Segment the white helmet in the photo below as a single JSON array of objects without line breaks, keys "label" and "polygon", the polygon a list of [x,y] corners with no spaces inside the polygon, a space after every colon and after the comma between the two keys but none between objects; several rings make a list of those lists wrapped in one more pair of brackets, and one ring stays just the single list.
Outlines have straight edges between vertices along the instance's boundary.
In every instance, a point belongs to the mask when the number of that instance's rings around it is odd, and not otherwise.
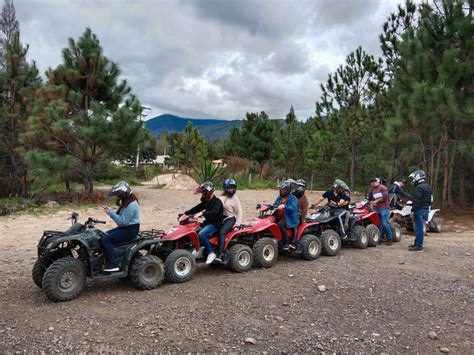
[{"label": "white helmet", "polygon": [[426,172],[422,170],[418,170],[413,172],[409,175],[409,179],[411,180],[411,184],[413,185],[417,185],[422,182],[425,182],[427,178]]}]

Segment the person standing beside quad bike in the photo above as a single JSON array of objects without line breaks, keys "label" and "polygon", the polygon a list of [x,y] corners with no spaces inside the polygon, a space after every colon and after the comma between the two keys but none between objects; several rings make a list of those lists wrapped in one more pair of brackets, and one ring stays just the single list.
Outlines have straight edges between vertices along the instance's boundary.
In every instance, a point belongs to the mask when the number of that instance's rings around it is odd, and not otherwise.
[{"label": "person standing beside quad bike", "polygon": [[[209,241],[209,238],[220,229],[224,218],[222,201],[214,195],[215,188],[211,181],[206,181],[195,189],[194,194],[201,194],[201,202],[191,209],[184,212],[185,215],[192,215],[196,218],[203,216],[205,219],[198,232],[199,238],[204,247],[205,252],[207,256],[206,263],[208,265],[212,263],[216,257],[216,255],[213,250],[212,246]],[[193,256],[198,256],[198,253],[194,249]]]},{"label": "person standing beside quad bike", "polygon": [[381,180],[378,178],[371,178],[369,182],[372,189],[369,193],[368,198],[370,205],[375,207],[375,209],[378,213],[380,218],[379,230],[381,237],[384,231],[387,238],[386,246],[393,245],[392,230],[389,222],[390,212],[388,194],[388,190],[385,185],[381,184]]},{"label": "person standing beside quad bike", "polygon": [[239,199],[236,195],[237,187],[237,183],[232,179],[226,179],[223,183],[223,194],[218,198],[222,201],[224,214],[224,219],[219,231],[219,241],[216,256],[217,254],[216,260],[222,263],[221,257],[224,247],[224,243],[226,234],[232,230],[235,225],[242,225],[243,215],[242,207]]},{"label": "person standing beside quad bike", "polygon": [[[281,247],[283,251],[288,251],[290,247],[289,238],[286,229],[293,229],[297,227],[300,221],[298,214],[298,198],[292,194],[293,187],[291,180],[285,180],[278,185],[279,191],[279,195],[274,204],[277,210],[277,224],[280,229],[282,237],[282,243]],[[292,247],[295,247],[292,242]]]},{"label": "person standing beside quad bike", "polygon": [[428,217],[429,210],[432,203],[432,187],[427,182],[427,174],[422,170],[413,171],[409,176],[411,182],[415,187],[415,192],[412,201],[412,216],[415,226],[415,232],[416,236],[413,244],[408,247],[410,251],[423,251],[424,231],[424,224]]},{"label": "person standing beside quad bike", "polygon": [[319,205],[324,199],[328,199],[328,205],[333,208],[330,213],[334,215],[339,215],[342,209],[346,210],[343,226],[343,229],[347,234],[348,230],[348,223],[350,214],[348,208],[351,199],[350,196],[350,190],[348,186],[342,180],[336,179],[333,184],[332,189],[326,191],[315,203],[315,205]]},{"label": "person standing beside quad bike", "polygon": [[138,200],[127,182],[121,181],[112,187],[107,196],[109,198],[116,196],[119,208],[116,212],[111,208],[103,206],[104,211],[112,218],[117,225],[117,227],[106,232],[106,235],[101,239],[101,243],[106,253],[107,263],[103,271],[110,272],[116,272],[120,270],[116,261],[113,245],[127,242],[136,238],[139,232],[140,226],[140,212]]},{"label": "person standing beside quad bike", "polygon": [[400,196],[410,200],[413,198],[410,194],[403,190],[404,185],[406,184],[406,180],[404,179],[397,179],[399,180],[395,180],[393,184],[388,188],[389,200],[390,209],[391,208],[401,209],[403,207],[399,204],[400,198]]}]

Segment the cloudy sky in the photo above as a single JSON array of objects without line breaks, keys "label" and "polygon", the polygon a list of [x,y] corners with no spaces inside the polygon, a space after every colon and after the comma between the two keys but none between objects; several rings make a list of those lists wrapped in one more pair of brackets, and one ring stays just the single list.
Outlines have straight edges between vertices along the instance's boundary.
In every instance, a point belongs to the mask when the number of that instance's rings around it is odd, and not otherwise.
[{"label": "cloudy sky", "polygon": [[360,45],[371,54],[379,54],[378,36],[381,31],[383,22],[402,0],[194,0],[14,0],[21,31],[22,41],[30,46],[29,58],[35,60],[41,71],[61,63],[61,49],[67,46],[67,38],[78,38],[88,26],[98,35],[106,55],[120,65],[123,77],[127,79],[143,104],[152,108],[149,117],[163,113],[172,113],[187,117],[217,117],[227,119],[242,119],[247,111],[266,111],[273,118],[283,118],[292,103],[301,121],[314,114],[315,102],[320,96],[319,84],[327,79],[328,74],[344,61],[346,55]]}]

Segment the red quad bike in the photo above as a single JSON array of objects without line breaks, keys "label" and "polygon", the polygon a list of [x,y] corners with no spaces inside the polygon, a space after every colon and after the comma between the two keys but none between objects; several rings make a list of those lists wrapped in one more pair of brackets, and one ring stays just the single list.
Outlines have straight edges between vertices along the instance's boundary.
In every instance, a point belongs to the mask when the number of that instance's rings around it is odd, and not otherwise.
[{"label": "red quad bike", "polygon": [[[226,235],[224,242],[224,252],[221,257],[222,263],[235,272],[245,272],[251,269],[254,265],[264,267],[270,267],[274,265],[277,259],[278,253],[277,244],[274,239],[274,234],[278,227],[267,224],[261,224],[257,225],[242,225],[236,227]],[[193,247],[196,251],[200,251],[200,243],[198,234],[196,231],[200,226],[199,221],[192,216],[183,215],[179,217],[179,224],[173,227],[166,236],[176,241],[183,240],[192,240]],[[174,275],[179,269],[179,265],[174,266],[174,261],[170,261],[169,264],[165,261],[165,267],[167,274]],[[209,240],[212,246],[217,247],[218,243],[218,235],[213,235]],[[160,252],[169,253],[169,250],[163,249]],[[173,245],[171,244],[167,247],[172,249]],[[193,268],[195,268],[195,263],[193,257]],[[277,233],[276,238],[281,238]],[[190,250],[189,242],[186,242]],[[201,255],[198,259],[204,259]],[[176,275],[172,278],[176,279]]]},{"label": "red quad bike", "polygon": [[[363,217],[358,218],[353,216],[349,219],[349,230],[347,234],[344,229],[344,221],[347,210],[341,208],[337,209],[328,205],[326,206],[311,206],[316,212],[307,218],[307,223],[311,223],[311,231],[320,237],[322,241],[323,249],[324,254],[332,256],[337,255],[341,247],[341,243],[349,243],[356,248],[363,249],[367,248],[369,244],[369,235],[363,221]],[[369,220],[374,217],[364,217]]]},{"label": "red quad bike", "polygon": [[[295,252],[299,254],[304,260],[314,260],[318,259],[322,251],[321,239],[316,235],[312,234],[312,223],[304,223],[293,229],[287,229],[287,234],[293,242],[295,246]],[[274,225],[275,235],[278,235],[277,240],[281,241],[281,233],[276,223],[276,218],[275,213],[276,209],[275,206],[268,204],[258,204],[256,208],[260,211],[259,215],[259,219],[268,223]],[[339,247],[340,249],[340,242]]]},{"label": "red quad bike", "polygon": [[368,200],[361,200],[350,204],[349,209],[351,213],[350,221],[350,225],[352,225],[351,221],[353,220],[353,225],[359,225],[365,228],[367,232],[369,237],[368,244],[369,247],[376,247],[379,243],[381,238],[378,226],[380,222],[380,218],[377,212],[373,211],[370,205]]}]

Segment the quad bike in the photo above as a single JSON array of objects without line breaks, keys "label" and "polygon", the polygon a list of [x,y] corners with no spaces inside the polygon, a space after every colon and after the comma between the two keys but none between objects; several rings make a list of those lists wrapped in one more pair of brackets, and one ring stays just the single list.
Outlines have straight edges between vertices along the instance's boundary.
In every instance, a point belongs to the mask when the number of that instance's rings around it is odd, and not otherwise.
[{"label": "quad bike", "polygon": [[[359,223],[366,227],[369,235],[369,247],[375,247],[381,241],[382,237],[379,230],[378,226],[380,223],[380,218],[377,212],[374,211],[371,207],[368,200],[364,199],[350,204],[349,208],[353,217],[356,218],[356,224]],[[393,242],[400,242],[402,237],[401,226],[395,221],[390,219],[390,226],[392,230],[392,238]]]},{"label": "quad bike", "polygon": [[[292,242],[291,246],[297,254],[298,253],[304,260],[316,260],[321,255],[322,247],[320,238],[312,233],[310,226],[311,224],[304,223],[293,229],[290,228],[286,230],[288,236]],[[281,242],[281,233],[278,226],[276,224],[276,207],[269,204],[258,204],[257,208],[259,211],[259,219],[272,224],[276,227],[274,234],[280,236],[275,239]]]},{"label": "quad bike", "polygon": [[152,289],[160,285],[164,277],[164,266],[162,262],[153,252],[164,232],[155,230],[140,232],[136,238],[125,243],[114,245],[114,251],[120,268],[119,272],[104,272],[103,267],[105,263],[105,254],[99,239],[106,234],[94,226],[106,223],[89,217],[84,224],[78,223],[79,214],[73,212],[70,218],[72,225],[66,232],[56,231],[44,231],[42,236],[37,246],[38,252],[38,259],[34,264],[32,271],[33,282],[44,291],[47,297],[53,301],[66,301],[77,297],[81,292],[85,284],[86,278],[101,279],[130,278],[138,289]]},{"label": "quad bike", "polygon": [[[370,220],[375,218],[372,216],[358,216],[349,218],[348,225],[349,228],[347,232],[344,227],[344,221],[347,210],[343,209],[338,209],[331,206],[312,206],[310,207],[316,211],[311,216],[307,218],[307,222],[311,224],[310,230],[315,234],[321,236],[322,238],[330,236],[334,238],[338,237],[341,242],[351,244],[354,248],[364,249],[368,247],[369,243],[369,234],[364,224],[368,225]],[[336,255],[336,253],[325,246],[324,241],[323,242],[323,249],[326,255]],[[365,219],[369,220],[366,223],[361,221]]]},{"label": "quad bike", "polygon": [[[278,255],[277,245],[276,241],[282,238],[279,234],[278,226],[267,223],[256,223],[251,225],[243,225],[237,226],[225,236],[224,245],[224,251],[221,258],[223,264],[235,272],[245,272],[251,269],[254,265],[264,267],[272,267],[276,262]],[[194,216],[182,215],[178,218],[179,224],[173,227],[166,237],[171,238],[177,241],[186,238],[194,240],[195,250],[199,252],[196,258],[201,261],[207,255],[203,255],[197,231],[200,226],[199,222]],[[219,238],[217,234],[210,237],[209,241],[213,247],[217,247]]]},{"label": "quad bike", "polygon": [[[412,201],[407,201],[406,205],[401,209],[395,209],[391,210],[391,219],[398,222],[408,230],[410,231],[414,231],[414,223],[411,217],[412,207]],[[438,209],[431,209],[430,207],[428,218],[423,227],[424,234],[426,235],[428,231],[436,233],[441,233],[442,227],[441,220],[434,215],[440,210]]]}]

